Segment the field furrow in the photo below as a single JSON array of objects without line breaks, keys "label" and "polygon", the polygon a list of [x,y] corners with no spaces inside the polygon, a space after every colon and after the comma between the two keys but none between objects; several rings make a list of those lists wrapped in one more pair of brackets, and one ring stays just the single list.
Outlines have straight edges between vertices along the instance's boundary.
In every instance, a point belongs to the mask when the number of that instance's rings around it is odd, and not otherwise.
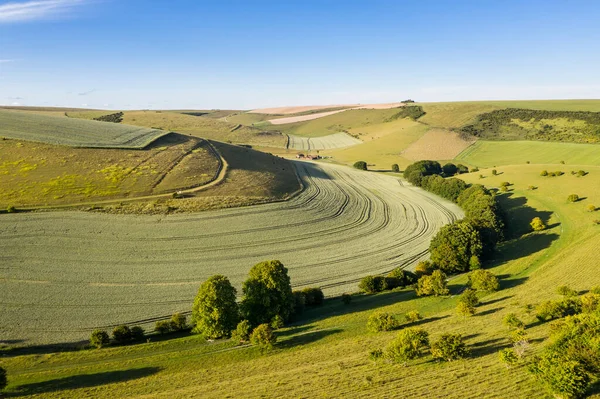
[{"label": "field furrow", "polygon": [[171,216],[129,216],[73,212],[58,212],[3,215],[0,219],[0,244],[4,248],[0,260],[0,304],[4,322],[0,329],[0,340],[22,339],[29,343],[47,343],[85,339],[93,328],[125,323],[140,323],[149,329],[154,321],[177,311],[188,311],[200,283],[212,274],[225,274],[239,289],[251,266],[264,259],[279,259],[288,267],[294,287],[322,286],[327,296],[356,290],[356,283],[362,276],[386,272],[398,266],[411,267],[426,256],[430,239],[441,226],[463,215],[460,209],[419,189],[403,186],[398,179],[380,174],[363,172],[341,166],[294,162],[306,189],[291,201],[250,207]]}]

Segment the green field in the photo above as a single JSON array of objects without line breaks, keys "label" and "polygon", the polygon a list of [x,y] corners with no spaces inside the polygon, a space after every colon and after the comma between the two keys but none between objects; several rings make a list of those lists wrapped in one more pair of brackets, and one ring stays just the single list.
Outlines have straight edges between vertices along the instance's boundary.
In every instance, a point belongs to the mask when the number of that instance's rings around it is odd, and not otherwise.
[{"label": "green field", "polygon": [[117,148],[140,149],[147,146],[157,139],[169,133],[169,131],[150,128],[143,128],[118,124],[43,115],[26,112],[0,110],[0,137],[76,147],[103,148]]}]

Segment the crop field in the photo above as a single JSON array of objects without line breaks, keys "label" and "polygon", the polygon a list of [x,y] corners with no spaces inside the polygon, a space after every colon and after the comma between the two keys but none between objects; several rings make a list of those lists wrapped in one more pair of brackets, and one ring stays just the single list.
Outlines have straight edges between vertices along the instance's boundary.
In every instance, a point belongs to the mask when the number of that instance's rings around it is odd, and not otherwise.
[{"label": "crop field", "polygon": [[277,118],[268,120],[269,123],[273,125],[292,124],[290,123],[304,122],[312,120],[321,118],[332,115],[345,111],[345,109],[340,109],[342,110],[338,110],[309,114],[307,115],[293,116],[281,118]]},{"label": "crop field", "polygon": [[264,259],[280,259],[289,268],[293,286],[322,286],[328,295],[355,290],[358,279],[367,274],[385,272],[399,266],[410,267],[427,256],[429,241],[441,226],[462,216],[462,212],[454,205],[415,188],[404,187],[393,177],[362,172],[340,166],[326,166],[297,162],[298,171],[306,187],[302,193],[288,202],[194,214],[151,217],[59,212],[32,214],[7,214],[0,218],[0,239],[3,249],[0,295],[5,323],[0,328],[0,340],[20,339],[40,343],[85,339],[93,328],[125,323],[142,323],[166,316],[176,311],[187,311],[201,282],[213,274],[227,274],[238,289],[251,266]]},{"label": "crop field", "polygon": [[402,156],[410,160],[414,161],[426,159],[435,160],[449,160],[454,158],[475,142],[464,140],[457,134],[446,130],[436,129],[431,129],[402,152]]},{"label": "crop field", "polygon": [[337,134],[312,138],[293,135],[289,135],[289,140],[288,149],[307,151],[314,150],[324,150],[348,147],[363,143],[361,141],[345,133],[339,133]]},{"label": "crop field", "polygon": [[93,121],[35,114],[36,113],[0,110],[0,137],[76,147],[101,148],[115,148],[138,149],[144,148],[162,136],[167,135],[169,131]]},{"label": "crop field", "polygon": [[560,166],[567,169],[574,165],[600,165],[600,144],[586,144],[528,141],[491,141],[479,140],[456,157],[456,161],[479,167],[490,167],[504,165],[513,165],[530,163],[535,164],[559,164],[562,160],[568,165]]},{"label": "crop field", "polygon": [[5,210],[8,206],[23,207],[49,206],[128,198],[170,192],[190,187],[200,186],[213,179],[219,168],[219,162],[206,141],[179,135],[171,134],[158,140],[144,150],[106,149],[77,148],[14,140],[0,140],[0,209]]}]

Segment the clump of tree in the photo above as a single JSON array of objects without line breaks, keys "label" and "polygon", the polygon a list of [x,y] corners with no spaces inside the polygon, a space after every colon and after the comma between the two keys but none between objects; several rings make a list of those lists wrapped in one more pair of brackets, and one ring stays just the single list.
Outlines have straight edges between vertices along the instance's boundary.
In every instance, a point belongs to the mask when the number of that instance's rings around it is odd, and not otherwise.
[{"label": "clump of tree", "polygon": [[451,201],[456,202],[459,196],[468,186],[463,180],[452,178],[444,178],[438,175],[430,175],[422,178],[421,183],[422,188],[433,193]]},{"label": "clump of tree", "polygon": [[359,290],[367,294],[372,294],[384,291],[387,289],[387,284],[384,276],[367,276],[362,278],[359,284]]},{"label": "clump of tree", "polygon": [[410,165],[404,170],[403,174],[404,178],[414,185],[420,187],[423,177],[433,175],[442,175],[442,168],[438,161],[422,160],[424,161],[419,161]]},{"label": "clump of tree", "polygon": [[235,330],[231,334],[231,338],[241,344],[249,341],[252,330],[251,326],[248,320],[241,320],[237,325]]},{"label": "clump of tree", "polygon": [[129,327],[125,325],[121,325],[116,327],[113,329],[113,337],[114,341],[118,344],[124,344],[130,341],[131,341],[132,337],[131,331]]},{"label": "clump of tree", "polygon": [[305,299],[305,306],[311,307],[323,305],[324,301],[324,296],[323,292],[321,288],[309,287],[302,290],[301,292]]},{"label": "clump of tree", "polygon": [[192,322],[194,326],[194,332],[200,333],[209,339],[215,339],[228,337],[235,328],[240,319],[238,305],[236,301],[236,290],[231,284],[227,277],[220,275],[215,275],[202,283],[196,296],[192,309]]},{"label": "clump of tree", "polygon": [[480,258],[482,254],[483,245],[479,231],[474,228],[469,221],[460,221],[442,227],[439,232],[435,235],[430,244],[431,262],[445,273],[454,273],[467,271],[476,269],[480,267]]},{"label": "clump of tree", "polygon": [[384,355],[393,362],[402,363],[421,357],[429,346],[429,334],[423,329],[413,327],[401,330],[395,338],[387,346]]},{"label": "clump of tree", "polygon": [[95,118],[93,119],[97,121],[116,123],[121,123],[123,119],[124,113],[122,112],[116,112],[118,113],[114,113],[105,115]]},{"label": "clump of tree", "polygon": [[536,318],[543,322],[561,318],[578,314],[582,312],[583,308],[581,299],[577,297],[567,297],[561,300],[551,301],[546,301],[539,304],[535,309]]},{"label": "clump of tree", "polygon": [[441,335],[440,339],[432,343],[430,350],[433,358],[438,360],[449,361],[457,360],[466,357],[469,352],[461,334],[455,333],[450,333]]},{"label": "clump of tree", "polygon": [[358,161],[353,164],[353,167],[360,170],[366,171],[368,170],[367,163],[364,161]]},{"label": "clump of tree", "polygon": [[102,330],[94,330],[91,335],[90,338],[90,345],[98,349],[107,346],[110,342],[110,338],[107,332]]},{"label": "clump of tree", "polygon": [[493,292],[499,290],[499,280],[491,271],[482,269],[478,269],[471,272],[468,277],[468,286],[473,289],[479,291]]},{"label": "clump of tree", "polygon": [[416,289],[417,296],[443,296],[449,294],[449,290],[447,286],[446,275],[443,271],[439,270],[435,270],[431,275],[425,275],[419,278]]},{"label": "clump of tree", "polygon": [[359,291],[369,294],[372,294],[398,288],[402,288],[417,283],[417,276],[416,274],[401,268],[396,268],[390,272],[387,276],[380,276],[374,275],[363,277],[359,283]]},{"label": "clump of tree", "polygon": [[573,203],[579,201],[580,197],[576,194],[572,194],[568,196],[567,200],[568,202]]},{"label": "clump of tree", "polygon": [[250,336],[250,342],[261,349],[261,351],[267,351],[272,349],[277,339],[272,328],[269,324],[265,323],[257,326],[253,331]]},{"label": "clump of tree", "polygon": [[392,315],[386,312],[375,312],[369,316],[367,323],[367,329],[372,332],[390,331],[398,328],[400,324],[398,320]]},{"label": "clump of tree", "polygon": [[530,223],[531,228],[535,231],[540,231],[545,230],[547,226],[545,224],[541,218],[539,217],[534,217]]},{"label": "clump of tree", "polygon": [[415,120],[419,119],[421,117],[426,114],[426,113],[421,106],[405,106],[397,108],[399,111],[390,117],[385,120],[388,122],[399,119],[408,118]]},{"label": "clump of tree", "polygon": [[456,310],[458,314],[464,316],[473,316],[476,312],[476,307],[479,303],[479,300],[475,290],[467,289],[460,295]]}]

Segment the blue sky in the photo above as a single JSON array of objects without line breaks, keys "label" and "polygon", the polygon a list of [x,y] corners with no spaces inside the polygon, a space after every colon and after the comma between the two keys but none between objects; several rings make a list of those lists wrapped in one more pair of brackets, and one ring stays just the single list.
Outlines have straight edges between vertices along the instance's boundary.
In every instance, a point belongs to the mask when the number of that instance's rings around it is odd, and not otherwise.
[{"label": "blue sky", "polygon": [[391,102],[411,98],[420,101],[446,101],[502,99],[600,98],[600,1],[457,1],[372,1],[333,0],[271,1],[214,1],[68,0],[0,1],[0,104],[110,108],[219,108],[248,109],[268,106]]}]

